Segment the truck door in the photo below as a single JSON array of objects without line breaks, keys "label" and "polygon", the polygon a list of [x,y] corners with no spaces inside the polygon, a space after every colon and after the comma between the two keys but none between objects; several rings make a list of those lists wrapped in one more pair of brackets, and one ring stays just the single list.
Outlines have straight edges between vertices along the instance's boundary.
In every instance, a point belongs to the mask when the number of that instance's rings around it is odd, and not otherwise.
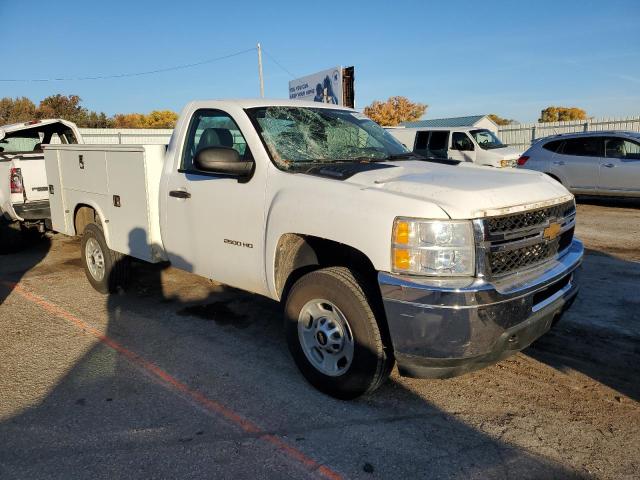
[{"label": "truck door", "polygon": [[474,162],[476,157],[475,147],[474,143],[468,135],[464,132],[453,132],[452,135],[451,146],[449,152],[449,159],[465,162]]},{"label": "truck door", "polygon": [[263,294],[266,290],[264,279],[262,255],[264,242],[264,204],[265,186],[264,171],[254,168],[254,174],[248,181],[228,176],[198,171],[192,162],[198,150],[208,147],[226,147],[235,149],[246,160],[253,158],[244,136],[232,116],[220,110],[202,109],[193,113],[179,160],[179,168],[169,173],[161,202],[165,202],[164,216],[161,220],[163,243],[171,262],[177,267],[232,286],[240,286],[244,289]]}]

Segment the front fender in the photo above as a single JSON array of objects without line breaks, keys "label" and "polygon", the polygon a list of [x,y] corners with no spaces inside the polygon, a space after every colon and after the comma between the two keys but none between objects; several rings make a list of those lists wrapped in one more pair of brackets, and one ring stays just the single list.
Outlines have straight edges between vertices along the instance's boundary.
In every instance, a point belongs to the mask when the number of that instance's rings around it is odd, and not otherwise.
[{"label": "front fender", "polygon": [[278,172],[274,177],[267,195],[267,204],[265,236],[265,269],[268,288],[273,298],[277,298],[275,271],[276,253],[280,239],[284,235],[289,233],[316,237],[346,245],[364,254],[377,271],[390,271],[391,241],[393,222],[397,216],[409,216],[423,218],[447,218],[442,209],[434,204],[392,192],[368,188],[346,182],[300,174]]}]

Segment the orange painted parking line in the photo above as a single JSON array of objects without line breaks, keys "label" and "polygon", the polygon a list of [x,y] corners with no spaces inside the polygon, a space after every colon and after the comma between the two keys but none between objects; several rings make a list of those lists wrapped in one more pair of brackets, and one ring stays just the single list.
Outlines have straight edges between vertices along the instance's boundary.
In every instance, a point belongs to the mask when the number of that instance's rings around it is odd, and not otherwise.
[{"label": "orange painted parking line", "polygon": [[303,465],[311,471],[315,471],[324,477],[333,480],[341,480],[342,476],[328,467],[321,464],[306,455],[277,436],[268,433],[254,423],[219,402],[209,398],[200,392],[191,388],[153,363],[117,342],[83,320],[55,304],[15,283],[2,280],[3,285],[12,290],[28,301],[37,305],[48,312],[72,324],[84,332],[96,338],[102,343],[124,357],[137,367],[141,368],[153,378],[163,385],[174,389],[194,401],[208,412],[221,416],[247,433],[255,434],[260,439],[268,443],[287,456]]}]

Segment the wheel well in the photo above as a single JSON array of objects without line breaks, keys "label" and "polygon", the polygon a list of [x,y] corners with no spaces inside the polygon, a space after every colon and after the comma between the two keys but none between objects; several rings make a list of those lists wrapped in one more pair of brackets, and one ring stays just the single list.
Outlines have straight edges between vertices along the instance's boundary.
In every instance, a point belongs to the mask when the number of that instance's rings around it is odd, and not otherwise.
[{"label": "wheel well", "polygon": [[548,172],[545,172],[548,176],[552,178],[558,182],[562,184],[562,181],[555,175]]},{"label": "wheel well", "polygon": [[82,235],[87,225],[91,223],[101,224],[99,216],[93,207],[84,204],[80,204],[76,206],[74,213],[74,219],[75,235]]},{"label": "wheel well", "polygon": [[348,245],[314,236],[295,234],[285,234],[280,238],[276,252],[275,265],[275,286],[279,297],[284,300],[293,284],[304,274],[317,269],[333,266],[341,266],[349,268],[355,271],[371,286],[377,286],[377,272],[368,257],[360,251]]},{"label": "wheel well", "polygon": [[285,234],[280,238],[276,252],[275,265],[275,284],[279,298],[284,304],[290,290],[296,281],[309,272],[323,268],[335,266],[345,267],[351,270],[359,283],[378,322],[384,345],[388,346],[392,345],[381,294],[377,278],[378,273],[368,257],[360,251],[348,245],[314,236],[295,234]]}]

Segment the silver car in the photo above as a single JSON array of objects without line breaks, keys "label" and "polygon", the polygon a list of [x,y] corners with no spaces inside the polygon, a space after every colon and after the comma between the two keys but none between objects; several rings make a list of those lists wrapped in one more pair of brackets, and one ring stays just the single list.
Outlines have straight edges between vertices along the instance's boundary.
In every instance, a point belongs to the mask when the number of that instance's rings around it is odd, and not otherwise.
[{"label": "silver car", "polygon": [[602,131],[557,135],[543,138],[530,147],[518,160],[518,167],[541,171],[556,179],[575,194],[640,197],[640,133],[621,131]]}]

